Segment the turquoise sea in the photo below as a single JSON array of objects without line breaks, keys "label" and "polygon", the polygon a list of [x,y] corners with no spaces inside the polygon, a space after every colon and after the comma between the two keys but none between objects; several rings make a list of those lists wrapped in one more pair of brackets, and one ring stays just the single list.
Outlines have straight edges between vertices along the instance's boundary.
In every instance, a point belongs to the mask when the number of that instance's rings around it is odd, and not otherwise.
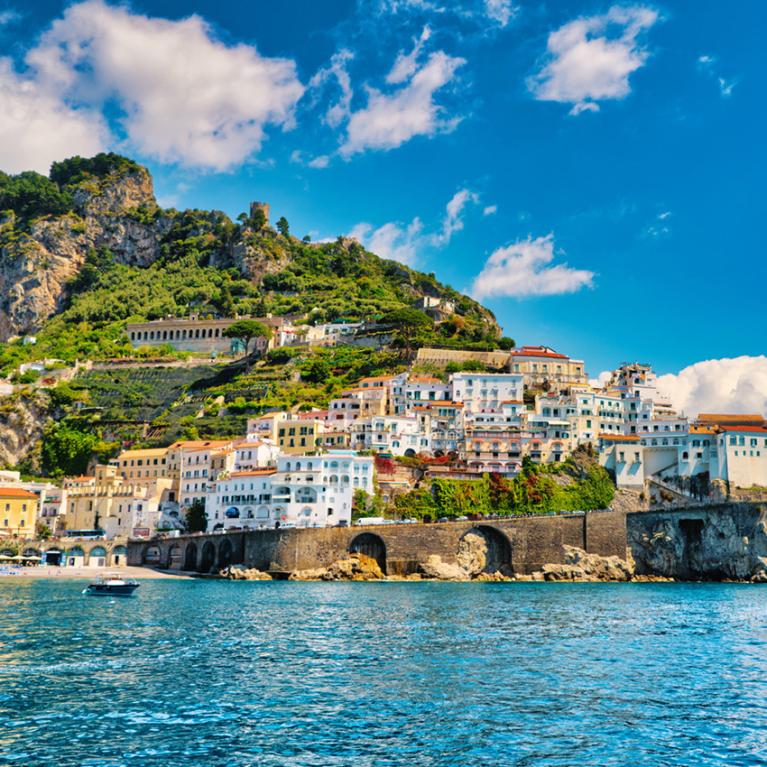
[{"label": "turquoise sea", "polygon": [[735,585],[619,584],[237,583],[169,580],[145,581],[134,599],[82,597],[83,582],[5,580],[0,583],[0,766],[104,767],[385,766],[419,767],[515,765],[527,767],[767,765],[767,588]]}]

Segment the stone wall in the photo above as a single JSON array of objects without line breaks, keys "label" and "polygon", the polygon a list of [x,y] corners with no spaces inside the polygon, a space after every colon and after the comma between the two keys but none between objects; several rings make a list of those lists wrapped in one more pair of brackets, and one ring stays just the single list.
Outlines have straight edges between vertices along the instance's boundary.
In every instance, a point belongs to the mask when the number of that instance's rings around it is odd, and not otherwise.
[{"label": "stone wall", "polygon": [[[176,569],[192,569],[209,572],[231,563],[238,563],[275,573],[281,573],[325,567],[354,550],[361,550],[378,559],[387,574],[405,575],[417,571],[419,565],[435,554],[447,563],[456,564],[462,537],[471,532],[485,537],[495,554],[506,559],[495,563],[507,567],[517,574],[528,574],[541,569],[544,564],[564,563],[564,545],[574,546],[595,554],[625,557],[626,545],[625,515],[619,512],[593,512],[586,514],[530,517],[480,522],[452,522],[437,524],[406,524],[344,528],[290,529],[187,536],[130,544],[129,562],[136,565],[158,563]],[[151,549],[152,558],[148,562],[147,551]],[[209,561],[214,550],[216,562]],[[203,548],[208,552],[203,561]]]},{"label": "stone wall", "polygon": [[686,580],[707,579],[713,580],[732,579],[736,580],[767,579],[767,505],[756,503],[740,503],[646,512],[635,512],[627,514],[627,537],[636,565],[636,575],[653,575]]}]

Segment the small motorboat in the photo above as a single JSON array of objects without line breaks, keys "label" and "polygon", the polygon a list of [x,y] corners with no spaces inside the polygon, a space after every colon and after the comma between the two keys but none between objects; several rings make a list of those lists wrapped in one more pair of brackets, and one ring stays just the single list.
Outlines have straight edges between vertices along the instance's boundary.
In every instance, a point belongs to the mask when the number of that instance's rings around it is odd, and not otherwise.
[{"label": "small motorboat", "polygon": [[124,579],[118,574],[108,574],[94,580],[83,590],[83,594],[93,595],[114,596],[130,596],[141,585],[137,581]]}]

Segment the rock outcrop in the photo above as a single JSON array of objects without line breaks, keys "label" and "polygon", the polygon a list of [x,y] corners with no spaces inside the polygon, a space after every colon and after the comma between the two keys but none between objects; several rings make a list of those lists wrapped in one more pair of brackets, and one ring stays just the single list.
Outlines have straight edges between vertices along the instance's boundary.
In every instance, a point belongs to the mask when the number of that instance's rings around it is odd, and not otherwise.
[{"label": "rock outcrop", "polygon": [[606,557],[589,553],[578,547],[563,545],[565,563],[559,564],[547,564],[542,567],[541,573],[542,577],[535,580],[556,581],[577,581],[590,582],[627,581],[631,580],[634,574],[634,563],[631,553],[628,549],[625,560],[615,556]]},{"label": "rock outcrop", "polygon": [[37,332],[43,321],[61,309],[67,297],[67,287],[82,268],[89,250],[103,248],[110,250],[117,262],[137,266],[147,266],[159,258],[161,239],[171,226],[172,217],[160,213],[154,196],[151,176],[143,167],[129,173],[116,174],[100,180],[81,184],[73,194],[75,211],[62,216],[42,218],[32,223],[27,231],[19,230],[13,213],[7,214],[0,225],[0,342],[13,335]]},{"label": "rock outcrop", "polygon": [[419,568],[420,573],[426,578],[438,580],[459,581],[467,581],[471,579],[469,573],[458,564],[452,564],[444,562],[439,555],[430,555],[425,562],[420,563]]},{"label": "rock outcrop", "polygon": [[644,576],[655,576],[688,580],[749,580],[760,582],[767,579],[767,509],[766,505],[744,503],[710,507],[705,510],[686,511],[650,512],[630,516],[628,527],[628,542],[637,563],[637,574]]},{"label": "rock outcrop", "polygon": [[17,466],[21,461],[32,459],[30,465],[34,470],[39,469],[38,460],[39,456],[30,453],[42,436],[44,426],[48,418],[48,407],[47,396],[41,392],[34,392],[24,395],[16,394],[3,399],[0,408],[0,466]]},{"label": "rock outcrop", "polygon": [[373,558],[360,553],[351,553],[347,557],[337,560],[326,568],[318,568],[306,570],[298,570],[291,573],[288,579],[293,580],[336,581],[340,580],[361,581],[382,580],[384,575],[377,561]]},{"label": "rock outcrop", "polygon": [[228,580],[247,581],[251,581],[272,580],[272,576],[255,568],[248,568],[243,565],[232,565],[219,571],[219,575],[223,578]]}]

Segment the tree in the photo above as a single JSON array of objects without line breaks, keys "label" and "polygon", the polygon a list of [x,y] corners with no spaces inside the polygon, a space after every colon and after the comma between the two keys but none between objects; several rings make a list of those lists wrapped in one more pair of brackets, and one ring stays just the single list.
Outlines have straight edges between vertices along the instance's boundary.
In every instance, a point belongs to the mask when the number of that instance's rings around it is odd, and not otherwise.
[{"label": "tree", "polygon": [[283,216],[276,222],[276,227],[280,234],[287,238],[289,235],[289,224],[286,218]]},{"label": "tree", "polygon": [[50,424],[44,431],[42,441],[41,457],[43,470],[47,476],[79,475],[84,473],[93,454],[97,447],[99,440],[92,432],[85,432],[77,430],[63,424]]},{"label": "tree", "polygon": [[185,513],[187,531],[192,533],[197,532],[206,532],[208,520],[204,502],[198,499],[195,499]]},{"label": "tree", "polygon": [[397,330],[398,341],[403,348],[410,350],[416,345],[418,338],[433,328],[433,320],[423,312],[414,308],[405,307],[388,312],[381,320],[382,324],[394,326]]},{"label": "tree", "polygon": [[67,193],[60,190],[58,185],[44,176],[32,171],[27,171],[14,176],[3,175],[0,179],[0,211],[10,209],[25,223],[36,217],[47,215],[61,215],[71,210],[73,205],[71,196]]},{"label": "tree", "polygon": [[253,213],[251,217],[250,221],[252,228],[256,231],[260,231],[265,227],[267,223],[267,219],[264,210],[260,208],[256,208]]},{"label": "tree", "polygon": [[498,341],[498,348],[502,350],[512,350],[515,346],[515,342],[513,338],[507,337],[501,337]]},{"label": "tree", "polygon": [[272,332],[269,327],[255,320],[245,319],[236,322],[224,330],[223,335],[229,338],[240,340],[244,346],[244,356],[246,360],[246,365],[249,360],[249,353],[248,351],[251,340],[255,338],[271,338]]},{"label": "tree", "polygon": [[327,381],[331,373],[330,365],[324,359],[311,359],[307,364],[302,367],[301,372],[301,380],[312,383],[321,383]]}]

